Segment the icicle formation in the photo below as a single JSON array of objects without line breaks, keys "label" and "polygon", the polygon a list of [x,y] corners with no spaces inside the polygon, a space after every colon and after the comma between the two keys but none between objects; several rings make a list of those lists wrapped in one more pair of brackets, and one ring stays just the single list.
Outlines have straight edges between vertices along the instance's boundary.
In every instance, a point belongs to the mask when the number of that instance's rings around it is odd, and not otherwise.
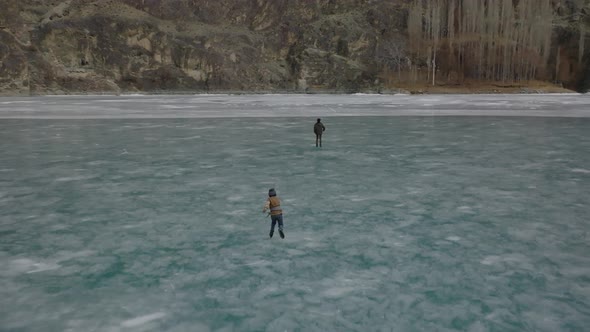
[{"label": "icicle formation", "polygon": [[552,0],[413,0],[408,17],[408,30],[411,50],[416,58],[425,60],[429,71],[425,78],[434,84],[437,70],[449,76],[453,73],[460,80],[467,78],[498,81],[514,81],[529,80],[544,75],[550,54],[553,14]]}]

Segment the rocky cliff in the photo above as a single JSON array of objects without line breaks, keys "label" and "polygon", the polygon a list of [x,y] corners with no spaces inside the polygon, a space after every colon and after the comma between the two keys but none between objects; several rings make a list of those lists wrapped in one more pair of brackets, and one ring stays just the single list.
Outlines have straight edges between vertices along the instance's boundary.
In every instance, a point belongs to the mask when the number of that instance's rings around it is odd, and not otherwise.
[{"label": "rocky cliff", "polygon": [[[94,0],[1,0],[3,8],[0,12],[0,94],[102,93],[141,92],[294,91],[335,91],[340,92],[377,91],[404,85],[388,82],[388,75],[392,75],[385,50],[402,52],[407,40],[407,0]],[[569,21],[580,21],[580,10],[565,0],[563,6],[555,6],[562,18],[555,29],[553,66],[557,69],[545,80],[561,82],[569,88],[584,87],[586,74],[590,72],[590,60],[586,51],[579,55],[580,32],[578,26]]]}]

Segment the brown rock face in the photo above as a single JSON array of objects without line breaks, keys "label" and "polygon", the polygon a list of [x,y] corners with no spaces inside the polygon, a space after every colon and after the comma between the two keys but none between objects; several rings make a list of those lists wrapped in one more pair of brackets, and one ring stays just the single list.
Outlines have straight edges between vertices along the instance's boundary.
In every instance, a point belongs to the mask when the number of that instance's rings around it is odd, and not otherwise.
[{"label": "brown rock face", "polygon": [[[378,91],[383,88],[384,77],[395,71],[390,57],[383,56],[383,49],[403,53],[406,42],[407,0],[401,0],[147,0],[5,0],[6,4],[0,12],[0,94],[105,93],[136,92],[294,91],[301,92],[329,91],[334,92]],[[581,82],[587,69],[587,56],[578,57],[576,30],[566,26],[558,28],[570,39],[555,40],[555,49],[561,48],[554,67],[560,67],[552,79],[573,87]]]}]

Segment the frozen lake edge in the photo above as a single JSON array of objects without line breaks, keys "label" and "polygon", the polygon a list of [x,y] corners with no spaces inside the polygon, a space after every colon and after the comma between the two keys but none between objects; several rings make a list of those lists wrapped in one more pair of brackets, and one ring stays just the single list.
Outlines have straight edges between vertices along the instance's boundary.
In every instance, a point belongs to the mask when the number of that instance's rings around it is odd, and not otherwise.
[{"label": "frozen lake edge", "polygon": [[112,96],[96,95],[74,96],[0,97],[0,119],[106,119],[110,118],[127,119],[263,117],[399,116],[516,116],[539,117],[590,117],[590,97],[582,94],[483,95],[370,95],[364,94],[342,95],[319,94],[315,95],[271,94],[261,95],[253,94],[247,95],[199,94],[201,95],[130,95]]}]

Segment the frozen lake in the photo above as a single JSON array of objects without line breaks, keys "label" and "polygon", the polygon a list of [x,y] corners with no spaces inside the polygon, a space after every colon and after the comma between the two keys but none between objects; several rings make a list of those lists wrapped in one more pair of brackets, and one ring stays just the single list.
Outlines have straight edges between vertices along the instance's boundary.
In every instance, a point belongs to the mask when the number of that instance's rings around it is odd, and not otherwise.
[{"label": "frozen lake", "polygon": [[[590,325],[590,97],[581,95],[471,96],[204,95],[200,96],[113,96],[0,98],[0,331],[585,331]],[[275,187],[283,202],[286,239],[268,238],[269,220],[261,211],[269,187]],[[315,148],[312,126],[319,115],[327,128],[322,149]]]}]

